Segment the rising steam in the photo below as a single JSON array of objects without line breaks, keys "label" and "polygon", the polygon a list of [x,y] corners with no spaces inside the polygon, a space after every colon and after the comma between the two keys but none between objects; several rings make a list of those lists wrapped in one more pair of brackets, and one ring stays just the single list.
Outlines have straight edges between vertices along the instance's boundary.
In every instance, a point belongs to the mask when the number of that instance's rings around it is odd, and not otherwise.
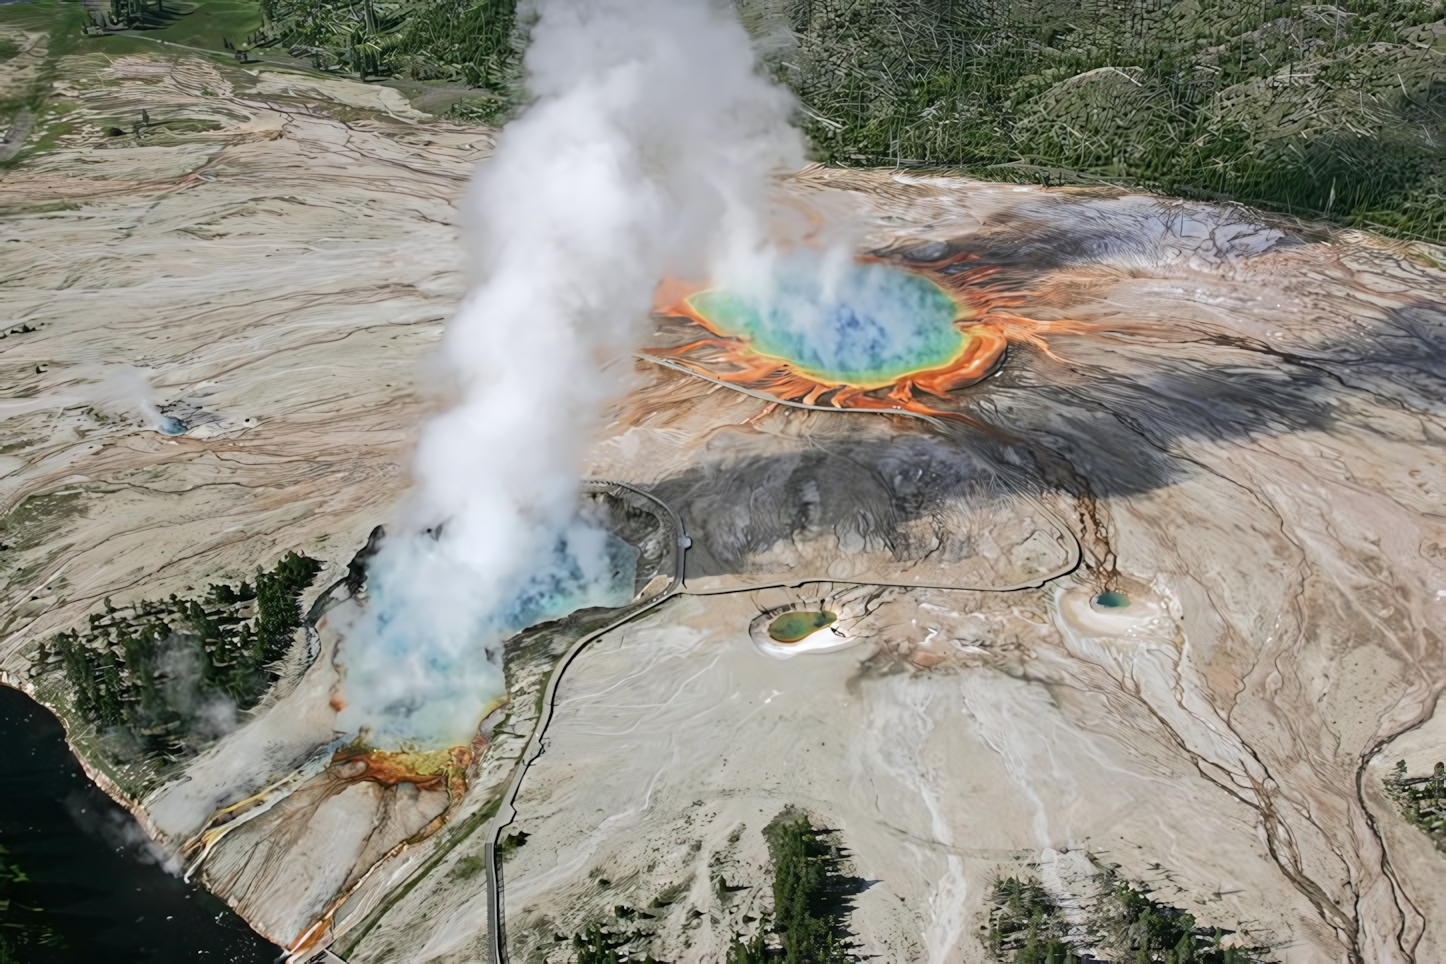
[{"label": "rising steam", "polygon": [[370,568],[368,614],[349,630],[339,659],[344,669],[342,728],[370,730],[377,742],[460,743],[470,740],[485,706],[504,692],[498,642],[526,624],[588,604],[625,602],[633,590],[625,553],[606,532],[578,517],[579,465],[603,405],[620,387],[614,365],[642,342],[655,286],[665,276],[734,275],[767,256],[762,211],[771,176],[802,163],[802,142],[787,122],[790,98],[759,73],[744,29],[709,0],[541,0],[526,63],[532,105],[501,134],[494,157],[480,168],[464,205],[475,255],[475,283],[445,335],[441,354],[456,383],[457,405],[424,427],[414,464],[416,482],[404,528],[386,541]]},{"label": "rising steam", "polygon": [[147,376],[140,370],[124,365],[100,384],[95,391],[97,406],[102,410],[119,414],[138,415],[150,426],[162,434],[175,436],[186,432],[186,425],[176,418],[163,414],[156,404]]}]

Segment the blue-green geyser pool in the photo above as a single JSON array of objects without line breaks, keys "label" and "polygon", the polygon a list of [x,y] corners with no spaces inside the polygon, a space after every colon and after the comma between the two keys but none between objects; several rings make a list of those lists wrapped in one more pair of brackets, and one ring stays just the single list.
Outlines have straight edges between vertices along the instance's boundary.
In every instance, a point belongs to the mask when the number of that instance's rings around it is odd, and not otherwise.
[{"label": "blue-green geyser pool", "polygon": [[912,373],[943,367],[957,359],[966,347],[967,337],[954,322],[959,312],[958,304],[931,280],[884,264],[852,261],[837,266],[814,254],[794,254],[780,260],[768,282],[744,288],[706,290],[689,297],[689,303],[720,334],[746,340],[755,352],[784,360],[798,370],[824,382],[865,386],[886,385]]},{"label": "blue-green geyser pool", "polygon": [[1092,601],[1096,607],[1106,609],[1123,609],[1129,606],[1129,599],[1125,593],[1113,590],[1109,590],[1096,595]]}]

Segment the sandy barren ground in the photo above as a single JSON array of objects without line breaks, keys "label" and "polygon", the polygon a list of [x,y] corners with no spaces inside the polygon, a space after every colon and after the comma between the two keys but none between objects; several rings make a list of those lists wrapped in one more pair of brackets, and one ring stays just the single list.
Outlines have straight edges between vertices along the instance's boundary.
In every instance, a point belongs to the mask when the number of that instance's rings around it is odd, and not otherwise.
[{"label": "sandy barren ground", "polygon": [[[8,510],[36,492],[75,491],[67,517],[5,557],[8,576],[0,616],[8,651],[75,621],[107,595],[166,594],[204,580],[239,576],[295,547],[344,563],[401,492],[409,434],[429,402],[416,391],[417,366],[462,292],[462,254],[453,220],[455,199],[489,142],[486,132],[414,123],[411,109],[339,120],[362,110],[330,98],[332,85],[379,105],[374,88],[219,69],[206,61],[92,56],[63,63],[61,85],[83,123],[56,148],[0,178],[6,328],[33,328],[0,341],[5,434],[0,499]],[[105,384],[125,367],[148,374],[157,401],[193,426],[182,438],[165,438],[143,423],[130,395]],[[129,122],[144,108],[156,126],[140,136],[106,137],[106,127]]]},{"label": "sandy barren ground", "polygon": [[[659,957],[712,961],[768,907],[770,879],[760,829],[788,804],[839,830],[867,887],[851,919],[863,952],[888,959],[979,960],[993,877],[1029,871],[1068,897],[1083,892],[1089,853],[1155,888],[1157,896],[1292,961],[1429,961],[1443,954],[1439,897],[1446,870],[1427,837],[1406,827],[1379,791],[1389,763],[1408,752],[1418,773],[1444,749],[1430,721],[1443,680],[1440,548],[1443,278],[1430,257],[1349,235],[1326,239],[1236,210],[1126,196],[1060,194],[922,178],[813,172],[796,187],[850,196],[877,226],[874,244],[954,237],[1030,296],[1026,313],[1086,322],[1082,335],[1050,337],[1051,353],[1016,351],[1000,375],[969,393],[973,413],[1014,431],[1007,442],[895,422],[880,441],[875,416],[771,410],[710,384],[657,381],[639,388],[595,458],[595,471],[651,481],[681,511],[694,539],[687,590],[696,594],[594,643],[568,671],[545,752],[521,786],[518,826],[532,836],[505,866],[509,936],[515,955],[564,960],[563,936],[607,918]],[[1028,520],[1067,520],[1084,563],[1040,588],[960,581],[970,592],[881,588],[850,627],[856,647],[781,663],[758,650],[748,630],[788,600],[756,591],[713,596],[720,588],[829,575],[779,554],[867,554],[882,530],[898,577],[912,570],[909,513],[897,516],[899,465],[922,472],[920,488],[950,475],[919,441],[940,438],[1001,469],[997,485],[970,491],[975,506],[1012,506],[945,527],[983,549]],[[859,589],[814,583],[797,589],[796,606],[844,610]],[[1106,585],[1130,596],[1124,611],[1101,611],[1089,602]],[[652,920],[617,916],[617,907],[646,909]]]},{"label": "sandy barren ground", "polygon": [[[762,826],[787,804],[838,830],[865,888],[850,921],[864,950],[891,961],[979,961],[992,876],[1030,871],[1067,896],[1091,852],[1206,921],[1275,947],[1283,962],[1446,960],[1446,859],[1384,799],[1379,781],[1403,755],[1418,769],[1446,755],[1434,710],[1446,676],[1446,526],[1442,526],[1446,291],[1439,253],[1261,221],[1246,211],[1112,193],[1055,191],[894,174],[810,170],[789,186],[803,202],[853,208],[873,245],[949,242],[995,268],[1029,316],[1086,323],[1042,349],[1016,345],[1000,373],[960,398],[995,434],[895,417],[786,409],[644,362],[589,459],[588,473],[646,486],[680,513],[694,541],[682,594],[585,648],[563,679],[545,751],[520,785],[517,827],[532,836],[505,864],[508,935],[517,960],[564,959],[567,936],[626,907],[651,908],[648,949],[660,960],[712,961],[771,904]],[[9,332],[0,344],[0,500],[12,512],[34,495],[69,494],[26,510],[26,537],[4,551],[0,622],[7,679],[23,683],[29,644],[80,621],[106,597],[156,596],[242,575],[295,547],[329,561],[334,575],[404,491],[408,439],[434,400],[417,391],[419,366],[464,287],[455,204],[488,136],[424,118],[382,88],[139,57],[67,62],[62,89],[86,123],[0,180],[0,277]],[[536,719],[533,699],[558,647],[515,652],[508,679],[523,699],[475,766],[458,819],[422,842],[391,849],[437,802],[362,788],[310,795],[327,773],[219,845],[203,877],[275,941],[292,944],[345,892],[326,939],[350,961],[479,961],[488,917],[478,828]],[[322,624],[320,657],[286,695],[142,804],[173,846],[198,828],[210,807],[290,774],[325,737],[333,625]],[[779,661],[749,634],[763,611],[800,604],[836,607],[847,648]],[[99,387],[124,365],[149,371],[157,401],[191,425],[180,438],[161,436]],[[142,110],[177,123],[139,137],[106,135]],[[1101,613],[1089,599],[1106,586],[1128,594],[1128,608]]]},{"label": "sandy barren ground", "polygon": [[[488,132],[429,121],[390,89],[296,75],[253,73],[204,61],[92,56],[61,62],[58,86],[79,124],[59,145],[0,178],[5,338],[0,343],[1,501],[20,536],[5,548],[0,624],[8,680],[28,684],[23,652],[30,643],[81,621],[103,603],[203,589],[208,583],[240,580],[294,548],[328,562],[314,590],[328,586],[404,491],[411,432],[437,399],[418,390],[418,368],[465,287],[454,205],[475,163],[491,147]],[[181,788],[146,801],[152,828],[177,847],[216,806],[282,777],[331,739],[329,658],[240,741],[203,756]],[[266,891],[273,868],[254,861],[260,884],[223,892],[272,939],[288,944],[335,895],[335,886],[311,905],[290,894],[340,859],[293,860],[272,893]],[[142,415],[136,371],[148,378],[155,403],[190,426],[182,437],[166,438]],[[111,126],[129,127],[144,109],[153,124],[140,136],[107,134]],[[263,912],[287,902],[287,915]],[[71,733],[83,749],[88,733]]]}]

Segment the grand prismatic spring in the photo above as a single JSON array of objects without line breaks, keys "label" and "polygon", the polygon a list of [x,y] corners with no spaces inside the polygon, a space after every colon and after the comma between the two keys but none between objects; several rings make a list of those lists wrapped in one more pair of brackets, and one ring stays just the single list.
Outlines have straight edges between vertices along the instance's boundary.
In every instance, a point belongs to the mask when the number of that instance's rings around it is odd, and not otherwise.
[{"label": "grand prismatic spring", "polygon": [[[386,591],[376,559],[414,520],[403,513],[418,426],[449,406],[434,359],[473,270],[458,222],[473,169],[493,156],[495,130],[422,112],[395,87],[155,48],[58,51],[68,126],[0,178],[4,397],[0,399],[0,680],[52,708],[87,775],[134,816],[133,843],[215,895],[292,960],[351,964],[785,960],[792,940],[806,959],[988,964],[1049,960],[1432,964],[1446,959],[1442,687],[1446,687],[1446,251],[1430,244],[1108,185],[1041,186],[902,171],[806,167],[777,181],[779,204],[848,219],[849,247],[791,246],[768,277],[662,284],[582,442],[581,483],[565,490],[609,550],[608,584],[580,609],[543,592],[518,597],[518,630],[436,666],[477,704],[465,739],[390,741],[345,726],[349,635]],[[562,355],[498,358],[523,384]],[[144,109],[152,127],[130,136],[106,132]],[[814,880],[817,900],[787,900],[789,880]],[[532,412],[544,401],[523,392],[499,400]]]},{"label": "grand prismatic spring", "polygon": [[834,408],[891,409],[922,414],[943,414],[918,398],[920,392],[947,401],[950,393],[987,377],[1000,362],[1010,337],[1042,345],[1041,331],[1070,329],[1069,321],[1041,323],[1001,310],[1021,299],[988,283],[992,269],[973,269],[950,258],[937,264],[903,264],[886,252],[856,261],[805,250],[780,257],[769,277],[758,279],[744,290],[665,283],[658,292],[657,312],[705,330],[710,335],[650,353],[692,371],[761,390],[786,401],[810,405],[821,402]]}]

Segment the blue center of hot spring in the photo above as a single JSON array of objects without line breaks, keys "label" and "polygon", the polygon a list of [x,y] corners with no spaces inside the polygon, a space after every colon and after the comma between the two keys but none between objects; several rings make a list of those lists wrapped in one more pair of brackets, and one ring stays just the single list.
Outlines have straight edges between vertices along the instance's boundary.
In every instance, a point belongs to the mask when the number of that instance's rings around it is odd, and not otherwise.
[{"label": "blue center of hot spring", "polygon": [[769,283],[745,290],[717,289],[693,294],[688,303],[721,334],[747,341],[754,352],[786,361],[795,369],[822,382],[869,386],[886,385],[910,374],[946,366],[960,357],[968,339],[954,322],[959,310],[954,300],[929,279],[881,264],[851,262],[830,270],[818,256],[794,255],[780,261]]}]

